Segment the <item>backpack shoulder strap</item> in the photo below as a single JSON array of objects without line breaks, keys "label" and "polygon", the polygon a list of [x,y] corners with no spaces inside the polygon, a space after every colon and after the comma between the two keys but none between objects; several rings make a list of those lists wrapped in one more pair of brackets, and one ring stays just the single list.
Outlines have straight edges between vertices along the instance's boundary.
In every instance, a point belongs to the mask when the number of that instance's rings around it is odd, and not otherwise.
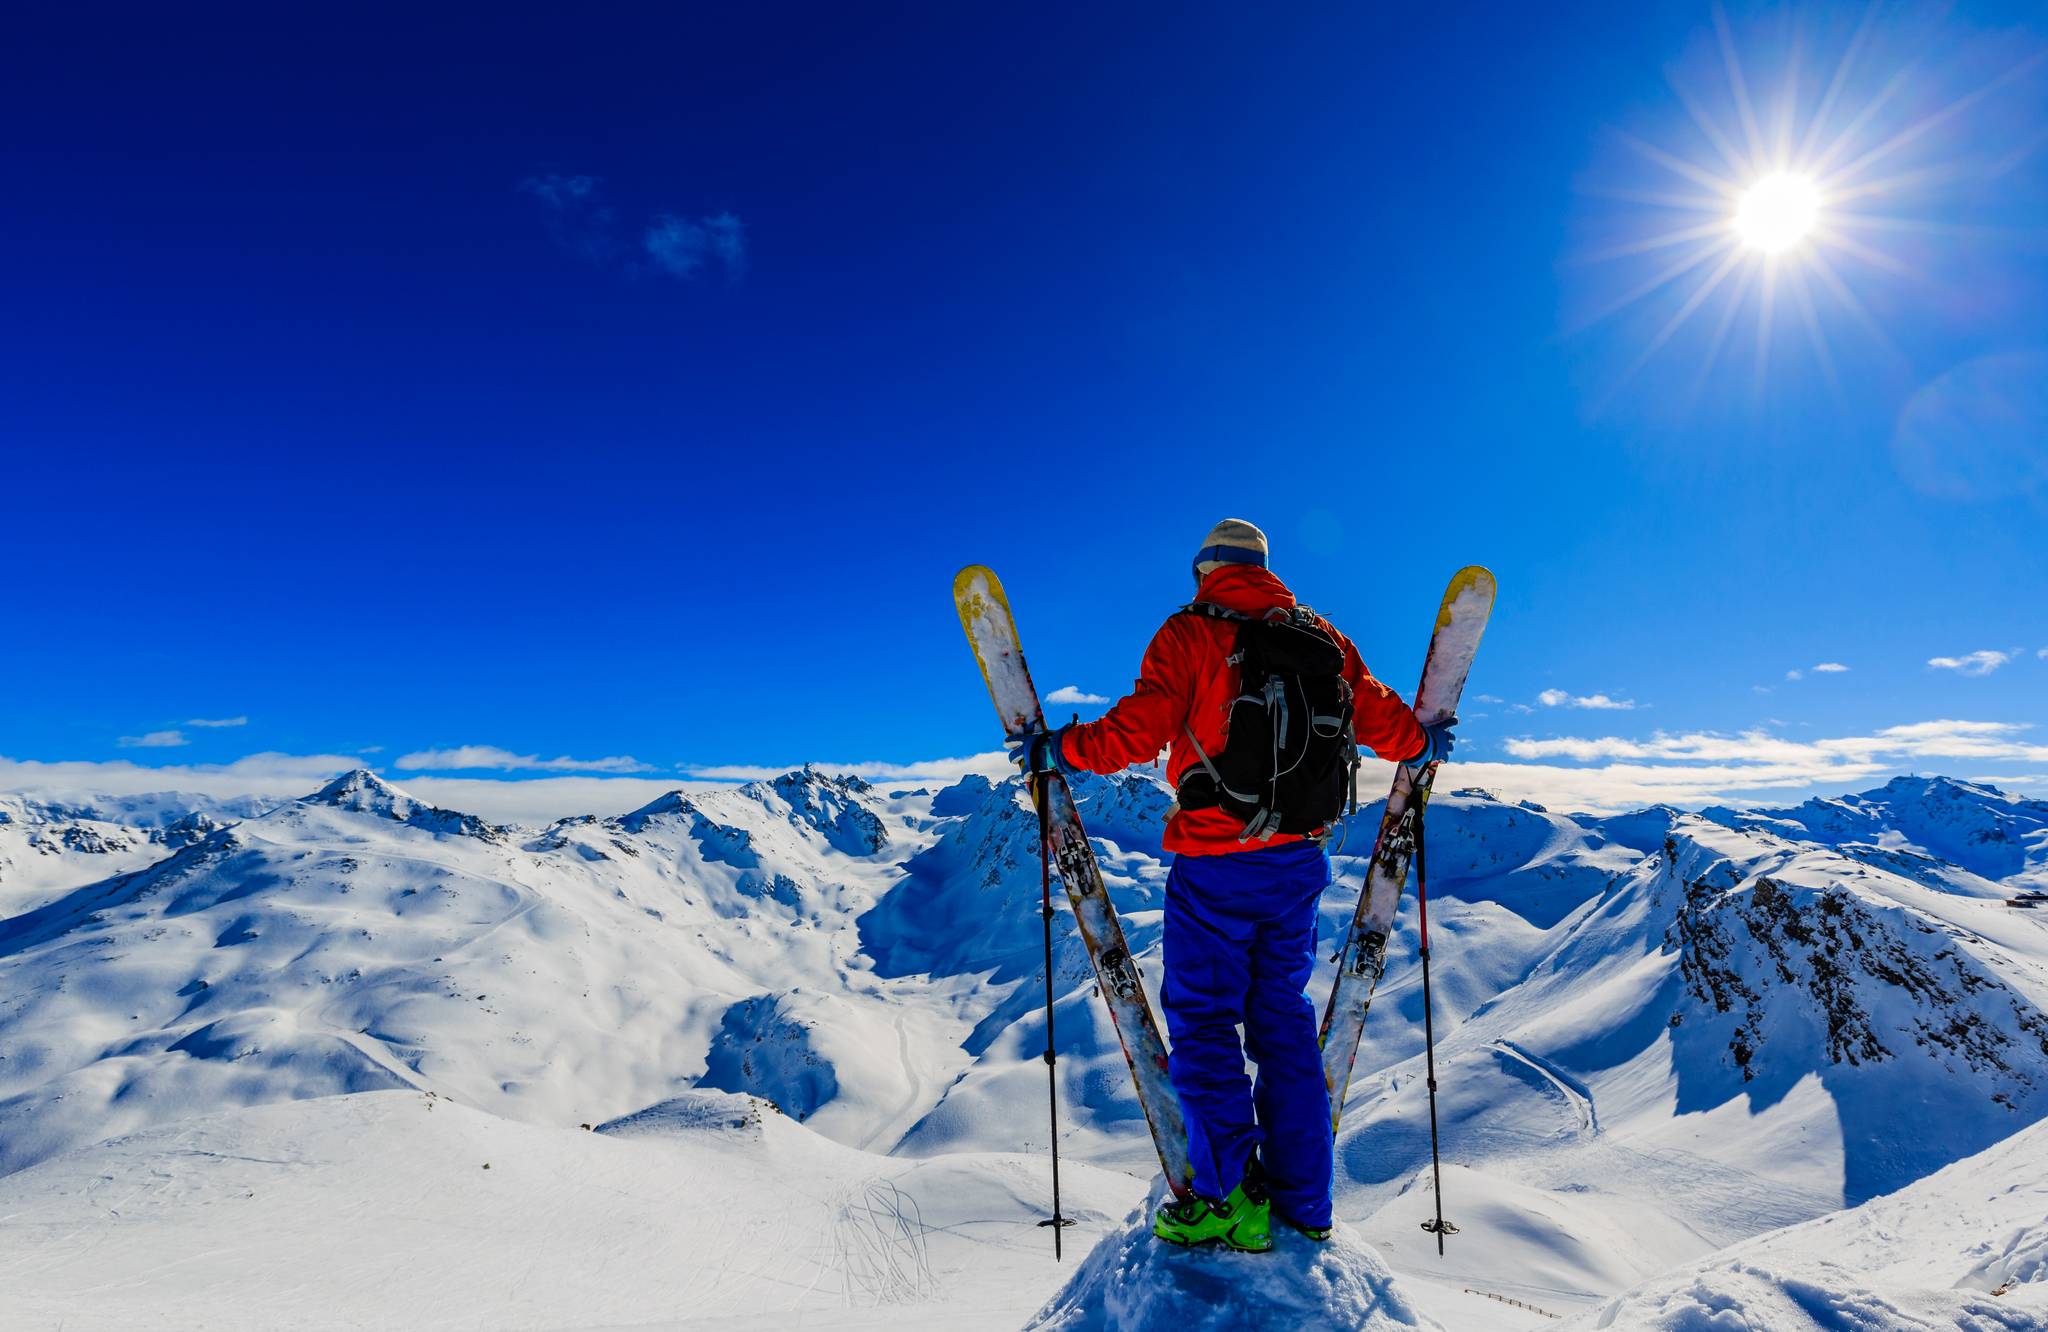
[{"label": "backpack shoulder strap", "polygon": [[1250,621],[1253,617],[1211,602],[1195,601],[1182,606],[1178,613],[1194,614],[1231,622],[1244,623]]}]

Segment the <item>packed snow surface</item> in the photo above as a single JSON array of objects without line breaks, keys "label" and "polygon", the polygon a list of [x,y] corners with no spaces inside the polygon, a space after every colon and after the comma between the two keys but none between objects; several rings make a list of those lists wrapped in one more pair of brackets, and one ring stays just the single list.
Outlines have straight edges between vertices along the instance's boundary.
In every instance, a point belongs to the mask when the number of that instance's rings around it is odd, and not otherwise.
[{"label": "packed snow surface", "polygon": [[[2014,903],[2048,882],[2048,805],[1941,778],[1902,778],[1874,791],[1785,808],[1574,817],[1465,790],[1432,799],[1429,856],[1446,1214],[1462,1228],[1441,1258],[1416,1224],[1432,1210],[1413,891],[1404,898],[1338,1139],[1338,1241],[1257,1258],[1158,1250],[1129,1211],[1157,1170],[1122,1055],[1065,912],[1055,921],[1058,1075],[1071,1263],[1056,1269],[1036,1220],[1049,1211],[1036,821],[1017,781],[891,792],[809,769],[741,787],[671,793],[630,814],[521,828],[434,806],[361,771],[290,803],[0,796],[0,1270],[10,1326],[581,1326],[714,1319],[843,1324],[875,1300],[900,1324],[1097,1326],[1187,1324],[1210,1275],[1240,1272],[1305,1322],[1523,1329],[1572,1315],[1617,1327],[2044,1327],[2043,1200],[2020,1187],[2048,1176],[2048,913]],[[1075,795],[1146,981],[1158,983],[1166,789],[1136,773],[1075,783]],[[1351,915],[1379,810],[1368,806],[1345,833],[1323,911],[1327,944]],[[885,1230],[923,1236],[924,1273]]]}]

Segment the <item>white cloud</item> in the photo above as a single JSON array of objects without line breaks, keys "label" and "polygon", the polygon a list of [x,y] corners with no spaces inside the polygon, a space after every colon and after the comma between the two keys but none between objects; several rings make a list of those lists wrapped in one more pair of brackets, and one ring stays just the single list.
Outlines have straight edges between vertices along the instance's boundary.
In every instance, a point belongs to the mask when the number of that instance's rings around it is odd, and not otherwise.
[{"label": "white cloud", "polygon": [[1564,690],[1552,688],[1542,691],[1537,697],[1542,706],[1551,707],[1567,706],[1572,708],[1594,710],[1634,710],[1638,705],[1632,700],[1617,700],[1603,693],[1581,696],[1574,696]]},{"label": "white cloud", "polygon": [[1057,688],[1045,696],[1044,702],[1050,705],[1065,705],[1088,706],[1108,704],[1112,701],[1108,697],[1084,691],[1074,685],[1067,685]]},{"label": "white cloud", "polygon": [[1502,704],[1505,700],[1500,697],[1488,694],[1480,694],[1476,696],[1476,701],[1485,704]]},{"label": "white cloud", "polygon": [[1837,662],[1828,661],[1816,664],[1811,668],[1814,673],[1821,674],[1828,674],[1847,673],[1851,668],[1847,665]]},{"label": "white cloud", "polygon": [[1785,680],[1789,682],[1795,682],[1803,679],[1803,672],[1797,668],[1786,671]]},{"label": "white cloud", "polygon": [[[1006,753],[999,750],[968,756],[908,762],[834,762],[816,761],[811,765],[825,772],[856,777],[875,782],[902,782],[919,784],[952,783],[971,773],[999,779],[1016,771]],[[688,765],[683,770],[692,777],[718,781],[767,780],[802,766],[801,762],[778,765]]]},{"label": "white cloud", "polygon": [[2043,647],[2037,651],[2036,656],[2042,660],[2048,660],[2048,647]]},{"label": "white cloud", "polygon": [[120,736],[117,742],[120,747],[129,748],[156,748],[184,746],[189,742],[181,731],[174,729],[149,732],[140,736]]},{"label": "white cloud", "polygon": [[1921,759],[1939,762],[2001,760],[2048,765],[2048,745],[2022,739],[2029,725],[1961,720],[1933,720],[1879,729],[1867,735],[1796,742],[1759,730],[1733,735],[1703,732],[1635,739],[1621,737],[1512,739],[1503,746],[1517,760],[1561,759],[1601,767],[1567,768],[1541,764],[1455,764],[1458,785],[1479,785],[1570,809],[1613,810],[1657,801],[1690,804],[1828,787],[1843,789],[1897,772]]},{"label": "white cloud", "polygon": [[532,754],[522,755],[494,746],[484,745],[467,745],[450,748],[420,751],[404,754],[394,761],[394,766],[400,771],[483,769],[506,771],[536,771],[613,773],[618,774],[651,772],[653,767],[627,755],[584,760],[561,756],[546,760]]},{"label": "white cloud", "polygon": [[2012,660],[2017,653],[1992,650],[1980,650],[1960,657],[1942,656],[1930,658],[1926,664],[1931,668],[1951,670],[1966,676],[1985,676]]},{"label": "white cloud", "polygon": [[210,729],[231,728],[245,726],[248,722],[248,716],[237,716],[232,718],[210,719],[195,718],[186,720],[183,725],[197,728]]},{"label": "white cloud", "polygon": [[127,795],[179,791],[225,798],[250,795],[286,799],[311,793],[337,774],[362,765],[357,757],[338,755],[296,755],[268,752],[253,754],[226,764],[175,764],[149,767],[121,759],[107,762],[13,760],[0,755],[0,790],[18,790],[56,797],[95,795]]},{"label": "white cloud", "polygon": [[564,817],[587,814],[610,818],[639,808],[671,791],[713,789],[720,783],[628,777],[558,776],[520,779],[484,778],[410,777],[399,783],[405,791],[434,805],[476,815],[493,822],[543,825]]}]

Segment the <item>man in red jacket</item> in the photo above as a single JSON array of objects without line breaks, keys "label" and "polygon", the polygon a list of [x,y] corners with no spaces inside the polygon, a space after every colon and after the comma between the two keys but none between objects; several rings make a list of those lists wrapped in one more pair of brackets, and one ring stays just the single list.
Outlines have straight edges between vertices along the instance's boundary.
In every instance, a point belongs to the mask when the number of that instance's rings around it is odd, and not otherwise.
[{"label": "man in red jacket", "polygon": [[[1174,806],[1163,843],[1176,856],[1167,881],[1162,1004],[1172,1045],[1168,1069],[1186,1118],[1196,1197],[1162,1207],[1153,1226],[1159,1237],[1180,1243],[1220,1242],[1249,1251],[1269,1249],[1268,1218],[1272,1213],[1314,1239],[1325,1239],[1332,1224],[1333,1144],[1315,1010],[1304,992],[1315,958],[1318,904],[1331,872],[1319,833],[1248,836],[1245,823],[1221,805],[1189,810]],[[1241,679],[1232,657],[1241,620],[1295,609],[1295,596],[1267,568],[1266,536],[1249,522],[1229,519],[1213,528],[1195,555],[1196,602],[1226,614],[1182,612],[1170,616],[1148,646],[1134,690],[1096,721],[1012,738],[1013,756],[1029,775],[1050,770],[1112,773],[1169,752],[1166,772],[1173,788],[1223,750]],[[1351,689],[1354,741],[1384,759],[1418,765],[1446,758],[1453,742],[1451,721],[1425,728],[1398,695],[1371,675],[1351,642],[1319,615],[1308,618],[1343,651],[1343,678]],[[1246,1052],[1259,1069],[1256,1085],[1245,1074]]]}]

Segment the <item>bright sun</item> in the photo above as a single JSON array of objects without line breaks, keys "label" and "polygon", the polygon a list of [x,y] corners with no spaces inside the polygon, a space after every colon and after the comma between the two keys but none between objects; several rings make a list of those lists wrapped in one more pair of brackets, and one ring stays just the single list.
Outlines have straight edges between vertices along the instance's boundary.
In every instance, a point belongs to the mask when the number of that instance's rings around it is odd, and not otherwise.
[{"label": "bright sun", "polygon": [[1810,178],[1788,172],[1777,172],[1761,178],[1741,196],[1734,218],[1734,227],[1744,244],[1770,255],[1785,251],[1810,234],[1819,218],[1821,203],[1819,191]]}]

